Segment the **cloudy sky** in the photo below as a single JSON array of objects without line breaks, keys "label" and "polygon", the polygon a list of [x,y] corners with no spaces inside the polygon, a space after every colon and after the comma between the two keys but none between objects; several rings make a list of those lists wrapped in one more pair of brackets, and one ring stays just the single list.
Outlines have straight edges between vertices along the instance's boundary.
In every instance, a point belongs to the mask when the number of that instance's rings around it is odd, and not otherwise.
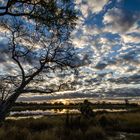
[{"label": "cloudy sky", "polygon": [[[78,54],[85,57],[86,62],[84,66],[79,69],[79,75],[78,75],[75,83],[77,88],[76,92],[72,91],[61,93],[54,94],[56,99],[58,98],[62,98],[101,97],[101,98],[108,97],[114,97],[112,98],[121,97],[131,97],[136,98],[140,96],[140,1],[138,0],[76,0],[76,7],[78,11],[78,19],[76,28],[72,34],[72,39],[73,43],[77,49]],[[42,98],[42,95],[38,95],[32,98],[35,99],[53,99],[54,97],[44,95]],[[24,96],[22,99],[28,100]]]},{"label": "cloudy sky", "polygon": [[53,96],[39,95],[34,96],[30,95],[30,98],[23,95],[20,99],[28,100],[33,99],[45,99],[56,98],[68,98],[91,97],[135,97],[140,96],[140,1],[138,0],[76,0],[76,8],[78,11],[78,19],[76,28],[72,34],[72,41],[77,50],[77,53],[82,57],[84,56],[85,61],[84,66],[78,69],[79,72],[76,78],[75,82],[77,90],[73,91],[66,92],[65,94],[61,93],[57,93]]},{"label": "cloudy sky", "polygon": [[[140,0],[77,0],[77,9],[79,9],[80,18],[78,22],[77,29],[74,33],[73,41],[77,48],[84,53],[88,54],[88,58],[90,59],[90,64],[85,66],[86,67],[81,68],[81,72],[82,78],[80,80],[84,81],[84,88],[89,88],[90,92],[106,92],[110,94],[111,91],[115,91],[113,96],[139,96],[140,94],[140,33]],[[101,94],[105,97],[106,95]]]}]

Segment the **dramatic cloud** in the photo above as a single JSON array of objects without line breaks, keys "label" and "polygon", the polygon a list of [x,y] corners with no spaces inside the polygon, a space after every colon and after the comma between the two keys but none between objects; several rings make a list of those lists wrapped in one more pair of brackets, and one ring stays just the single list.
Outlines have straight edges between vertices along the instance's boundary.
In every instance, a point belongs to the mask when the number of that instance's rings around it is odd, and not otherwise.
[{"label": "dramatic cloud", "polygon": [[[140,75],[139,77],[140,69],[140,7],[139,9],[140,1],[138,0],[76,0],[76,7],[79,12],[76,28],[72,33],[71,39],[76,51],[76,56],[71,60],[72,65],[79,67],[76,78],[70,77],[68,75],[67,79],[71,78],[75,79],[72,86],[76,87],[76,91],[71,91],[64,93],[58,93],[54,97],[47,95],[41,95],[28,98],[25,95],[20,98],[26,100],[44,100],[64,98],[101,97],[126,97],[128,96],[133,97],[140,96]],[[7,60],[7,54],[3,53],[0,59],[1,63],[5,63],[6,58]],[[51,80],[53,83],[57,83],[57,77]],[[4,47],[0,47],[0,50],[3,51],[2,48]],[[58,75],[62,78],[64,75]],[[0,46],[4,46],[2,42]],[[7,67],[5,64],[5,68]]]},{"label": "dramatic cloud", "polygon": [[104,21],[105,26],[107,26],[107,29],[111,31],[112,32],[125,32],[131,29],[131,28],[138,19],[140,19],[140,15],[137,13],[129,11],[125,11],[124,9],[120,9],[115,7],[111,9],[105,14],[104,18],[103,22]]},{"label": "dramatic cloud", "polygon": [[[74,43],[82,52],[86,52],[89,57],[91,61],[90,65],[85,66],[80,69],[79,73],[80,73],[79,77],[81,80],[82,87],[86,90],[88,87],[92,87],[88,90],[93,93],[106,91],[107,92],[113,88],[114,93],[116,89],[126,89],[123,84],[127,82],[129,88],[137,88],[138,80],[132,77],[137,74],[140,70],[140,64],[139,66],[140,58],[140,54],[139,50],[140,46],[140,18],[138,8],[131,10],[130,5],[129,6],[131,0],[126,0],[110,1],[103,4],[104,5],[98,12],[94,12],[97,10],[91,8],[92,5],[96,6],[96,1],[94,1],[91,5],[91,1],[87,1],[83,3],[79,6],[79,10],[80,10],[82,14],[79,18],[80,19],[77,26],[77,30],[75,30],[73,39]],[[138,0],[137,2],[133,1],[132,7],[136,7]],[[120,96],[124,96],[124,94],[119,94]],[[116,90],[116,93],[121,91]],[[136,83],[133,86],[132,83]],[[93,86],[95,90],[93,90]],[[134,90],[130,90],[133,92]],[[112,96],[114,95],[109,95]]]},{"label": "dramatic cloud", "polygon": [[123,38],[124,43],[130,43],[128,44],[132,43],[138,45],[140,45],[140,34],[123,34],[122,36],[121,34],[122,40]]},{"label": "dramatic cloud", "polygon": [[90,12],[90,11],[94,13],[98,13],[102,11],[104,7],[109,1],[110,0],[77,0],[77,3],[80,7],[81,5],[81,11],[83,15],[83,16],[87,17],[88,16],[88,12]]}]

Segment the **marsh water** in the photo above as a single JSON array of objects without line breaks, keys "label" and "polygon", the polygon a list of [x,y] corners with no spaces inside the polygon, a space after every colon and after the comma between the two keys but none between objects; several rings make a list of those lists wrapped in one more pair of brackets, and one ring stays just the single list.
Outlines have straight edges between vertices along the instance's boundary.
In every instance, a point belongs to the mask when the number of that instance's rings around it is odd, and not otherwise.
[{"label": "marsh water", "polygon": [[[16,118],[23,117],[31,117],[29,116],[33,117],[46,116],[55,115],[68,114],[66,113],[73,114],[78,114],[81,112],[77,109],[49,109],[45,110],[34,110],[18,111],[11,111],[10,113],[10,117],[18,117]],[[95,109],[92,111],[97,112],[101,111],[112,112],[124,112],[128,110],[126,109]]]}]

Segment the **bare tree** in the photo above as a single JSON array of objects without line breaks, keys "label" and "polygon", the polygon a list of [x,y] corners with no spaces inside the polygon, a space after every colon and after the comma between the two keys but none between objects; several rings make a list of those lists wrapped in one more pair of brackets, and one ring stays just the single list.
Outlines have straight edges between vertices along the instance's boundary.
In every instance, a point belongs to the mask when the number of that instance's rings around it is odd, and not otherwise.
[{"label": "bare tree", "polygon": [[[7,73],[2,73],[0,77],[1,79],[0,90],[1,94],[0,105],[0,121],[4,120],[6,116],[17,99],[21,94],[28,93],[53,93],[61,90],[65,83],[56,83],[54,88],[54,84],[50,83],[50,79],[55,78],[57,75],[59,78],[60,72],[63,75],[74,72],[75,67],[74,62],[76,59],[74,48],[71,43],[69,39],[70,33],[73,29],[75,22],[76,17],[74,14],[70,1],[62,0],[61,3],[56,0],[34,0],[30,1],[26,0],[8,0],[5,6],[0,7],[3,12],[0,13],[0,16],[4,15],[1,20],[1,28],[4,32],[3,34],[6,39],[7,44],[4,46],[4,50],[3,52],[6,56],[6,62],[2,65],[8,65],[7,69]],[[10,15],[9,17],[5,16],[6,15]]]},{"label": "bare tree", "polygon": [[72,0],[1,0],[0,3],[0,16],[6,15],[15,16],[37,16],[37,15],[41,16],[42,11],[39,10],[42,9],[44,14],[45,14],[46,11],[48,11],[53,8],[53,10],[56,10],[57,8],[55,4],[58,2],[62,4],[63,3],[67,3],[71,1]]}]

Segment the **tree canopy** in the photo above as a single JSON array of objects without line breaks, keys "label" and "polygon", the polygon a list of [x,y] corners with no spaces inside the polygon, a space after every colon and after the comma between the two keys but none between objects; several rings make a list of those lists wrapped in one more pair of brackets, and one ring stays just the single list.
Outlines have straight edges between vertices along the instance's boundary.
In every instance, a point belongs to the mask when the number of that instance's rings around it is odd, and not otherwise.
[{"label": "tree canopy", "polygon": [[[0,33],[1,39],[0,50],[2,53],[0,60],[2,69],[0,75],[1,80],[0,89],[1,94],[0,113],[0,119],[3,119],[9,111],[13,104],[21,94],[26,93],[52,93],[60,90],[65,87],[66,84],[61,81],[59,84],[59,79],[64,78],[65,74],[69,74],[74,71],[69,70],[76,67],[74,61],[79,59],[75,54],[74,48],[70,40],[70,34],[74,28],[76,24],[76,14],[74,2],[71,0],[6,0],[8,1],[2,0],[0,3]],[[53,79],[51,83],[50,84],[50,79]],[[58,78],[56,79],[56,74]]]}]

